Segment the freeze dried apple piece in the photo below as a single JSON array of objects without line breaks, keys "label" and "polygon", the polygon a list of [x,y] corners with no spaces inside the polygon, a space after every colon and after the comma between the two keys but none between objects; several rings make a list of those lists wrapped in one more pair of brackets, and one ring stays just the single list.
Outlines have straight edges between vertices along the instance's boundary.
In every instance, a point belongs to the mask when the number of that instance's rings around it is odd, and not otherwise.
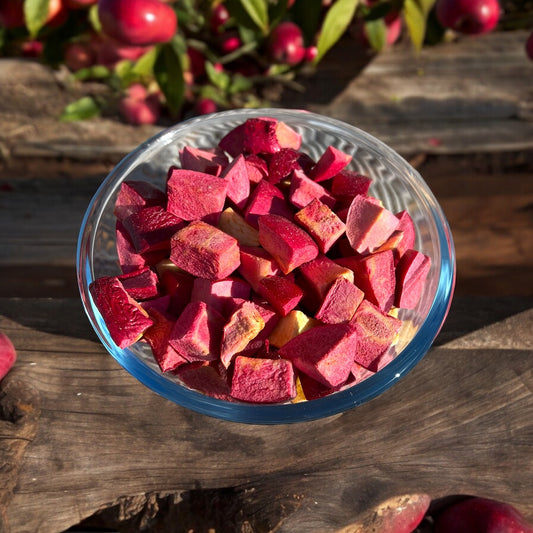
[{"label": "freeze dried apple piece", "polygon": [[193,221],[187,226],[175,233],[171,240],[171,247],[170,258],[173,263],[184,270],[195,276],[210,279],[222,279],[227,277],[240,266],[240,256],[238,242],[235,238],[215,227],[202,221]]},{"label": "freeze dried apple piece", "polygon": [[225,376],[221,375],[217,367],[212,363],[193,362],[184,365],[180,365],[174,372],[184,384],[187,387],[214,398],[218,399],[231,401],[230,392],[230,386]]},{"label": "freeze dried apple piece", "polygon": [[246,163],[243,155],[239,154],[223,171],[220,177],[227,182],[227,188],[226,195],[239,209],[243,209],[247,203],[250,192],[250,181]]},{"label": "freeze dried apple piece", "polygon": [[155,266],[161,285],[168,296],[170,300],[168,310],[177,317],[178,317],[189,302],[195,277],[177,266],[169,259],[162,260]]},{"label": "freeze dried apple piece", "polygon": [[169,339],[171,346],[181,355],[189,361],[206,361],[219,359],[220,354],[220,346],[222,331],[225,321],[224,317],[215,310],[211,308],[204,302],[190,302],[178,318],[175,323]]},{"label": "freeze dried apple piece", "polygon": [[293,215],[293,211],[287,202],[282,192],[274,185],[263,179],[256,187],[251,195],[247,205],[244,211],[244,217],[247,222],[257,229],[259,216],[267,214],[274,214],[282,216],[288,219],[292,219]]},{"label": "freeze dried apple piece", "polygon": [[315,199],[294,215],[294,221],[298,224],[311,235],[317,244],[320,252],[324,254],[328,252],[333,245],[344,233],[345,229],[345,225],[332,210],[318,199]]},{"label": "freeze dried apple piece", "polygon": [[145,300],[156,297],[159,291],[158,277],[156,273],[147,266],[146,266],[134,271],[119,275],[118,277],[124,288],[133,299],[137,300]]},{"label": "freeze dried apple piece", "polygon": [[340,258],[336,260],[337,263],[352,270],[354,274],[354,282],[365,294],[365,298],[379,307],[382,311],[387,312],[390,310],[394,302],[396,283],[396,273],[394,263],[394,255],[392,250],[386,250],[381,252],[377,252],[361,258],[356,257]]},{"label": "freeze dried apple piece", "polygon": [[319,324],[317,320],[307,316],[303,311],[295,309],[290,311],[287,315],[281,318],[272,332],[269,337],[269,343],[278,348],[279,348],[301,333]]},{"label": "freeze dried apple piece", "polygon": [[238,298],[244,300],[250,299],[251,289],[249,284],[243,280],[235,277],[230,277],[220,280],[212,280],[198,277],[194,279],[193,287],[190,298],[191,301],[202,301],[225,316],[233,307],[233,299]]},{"label": "freeze dried apple piece", "polygon": [[288,177],[293,170],[301,168],[298,161],[300,155],[298,151],[290,148],[284,148],[273,154],[271,154],[268,160],[268,171],[267,180],[271,183],[276,184]]},{"label": "freeze dried apple piece", "polygon": [[257,153],[270,154],[276,152],[283,148],[291,148],[297,150],[301,147],[301,136],[294,130],[284,123],[275,119],[267,117],[249,118],[244,124],[244,133],[243,150],[250,153],[259,154]]},{"label": "freeze dried apple piece", "polygon": [[216,224],[224,206],[228,184],[226,180],[205,173],[172,167],[169,171],[167,183],[167,210],[185,221],[202,220]]},{"label": "freeze dried apple piece", "polygon": [[122,220],[133,213],[145,207],[157,205],[165,208],[167,199],[165,193],[154,185],[148,182],[139,180],[127,180],[122,182],[115,202],[114,213],[118,220]]},{"label": "freeze dried apple piece", "polygon": [[374,198],[358,195],[353,200],[348,210],[346,220],[346,234],[353,249],[359,253],[363,253],[372,252],[384,243],[397,228],[400,222],[398,218],[391,212],[377,203]]},{"label": "freeze dried apple piece", "polygon": [[352,156],[341,151],[333,146],[328,146],[323,153],[315,165],[309,173],[309,178],[317,182],[328,180],[336,175],[344,169],[349,164],[352,159]]},{"label": "freeze dried apple piece", "polygon": [[277,403],[289,401],[296,396],[296,391],[294,369],[291,363],[285,359],[256,358],[237,356],[235,361],[231,387],[231,396],[238,400],[255,403]]},{"label": "freeze dried apple piece", "polygon": [[277,262],[284,273],[287,274],[303,264],[316,258],[319,252],[318,248],[312,237],[301,228],[286,218],[278,215],[267,214],[263,215],[258,218],[259,233],[259,239],[261,246],[267,250]]},{"label": "freeze dried apple piece", "polygon": [[291,176],[291,182],[288,196],[290,201],[296,208],[301,209],[308,205],[312,200],[317,199],[321,201],[324,204],[331,208],[335,205],[336,200],[323,186],[307,177],[301,170],[294,170]]},{"label": "freeze dried apple piece", "polygon": [[263,318],[256,305],[252,302],[245,301],[230,317],[223,329],[220,359],[223,365],[228,368],[232,361],[235,354],[244,350],[250,341],[256,337],[265,325]]},{"label": "freeze dried apple piece", "polygon": [[255,305],[264,322],[264,327],[255,338],[251,340],[239,354],[239,355],[252,356],[256,354],[261,350],[265,350],[268,351],[270,343],[269,340],[269,336],[280,320],[280,315],[276,312],[272,306],[262,299],[255,297],[252,300]]},{"label": "freeze dried apple piece", "polygon": [[135,249],[139,253],[144,253],[169,248],[170,239],[175,232],[185,226],[185,222],[173,213],[171,213],[159,206],[153,206],[144,208],[131,214],[123,220],[123,224],[130,237]]},{"label": "freeze dried apple piece", "polygon": [[245,124],[243,123],[235,127],[225,134],[219,142],[218,146],[232,157],[236,157],[243,152],[244,147],[245,129]]},{"label": "freeze dried apple piece", "polygon": [[276,275],[281,273],[280,268],[276,261],[267,251],[260,247],[240,246],[240,264],[238,271],[245,280],[251,285],[256,291],[260,281],[267,276]]},{"label": "freeze dried apple piece", "polygon": [[345,169],[333,177],[331,185],[331,192],[335,198],[337,198],[342,205],[349,205],[355,196],[360,195],[367,196],[372,181],[371,178],[357,172],[351,170]]},{"label": "freeze dried apple piece", "polygon": [[232,208],[228,207],[221,213],[218,225],[219,229],[236,238],[240,245],[249,246],[259,246],[258,234],[258,230],[246,222],[244,218]]},{"label": "freeze dried apple piece", "polygon": [[383,312],[376,306],[365,299],[361,302],[350,323],[360,331],[359,335],[354,359],[356,363],[368,369],[373,369],[373,364],[388,350],[401,327],[402,321]]},{"label": "freeze dried apple piece", "polygon": [[117,219],[116,224],[116,250],[121,271],[124,273],[132,272],[147,265],[147,261],[145,257],[136,251],[130,236],[120,220]]},{"label": "freeze dried apple piece", "polygon": [[342,386],[333,387],[327,386],[321,383],[310,377],[306,374],[301,371],[298,375],[299,382],[301,387],[303,396],[305,400],[312,400],[324,397],[329,395],[339,390]]},{"label": "freeze dried apple piece", "polygon": [[298,305],[303,296],[303,292],[301,288],[287,277],[281,276],[267,276],[260,281],[257,288],[258,294],[265,298],[281,316],[285,316]]},{"label": "freeze dried apple piece", "polygon": [[355,328],[348,323],[342,324],[327,324],[314,327],[302,333],[285,344],[279,350],[280,356],[291,361],[297,369],[329,388],[335,388],[345,383],[348,378],[354,359],[358,336]]},{"label": "freeze dried apple piece", "polygon": [[127,293],[117,276],[104,276],[95,280],[88,286],[95,304],[108,328],[110,336],[119,348],[126,348],[139,340],[148,327],[154,323],[146,311]]},{"label": "freeze dried apple piece", "polygon": [[407,211],[403,210],[396,214],[396,216],[399,220],[399,224],[396,231],[402,231],[402,238],[396,247],[398,259],[401,258],[406,251],[415,247],[416,232],[412,218]]},{"label": "freeze dried apple piece", "polygon": [[265,160],[261,157],[255,154],[246,154],[244,157],[249,180],[252,183],[256,184],[260,182],[267,177],[268,173],[268,166]]},{"label": "freeze dried apple piece", "polygon": [[330,324],[348,322],[353,316],[357,308],[364,297],[364,293],[352,283],[343,277],[338,277],[333,283],[327,293],[315,316],[319,321]]},{"label": "freeze dried apple piece", "polygon": [[431,266],[431,261],[430,257],[420,252],[413,249],[408,249],[402,256],[396,267],[396,291],[394,303],[395,306],[406,309],[414,309],[419,302],[424,285]]},{"label": "freeze dried apple piece", "polygon": [[228,159],[222,151],[212,150],[205,150],[186,145],[179,153],[179,158],[183,169],[193,170],[195,171],[207,173],[218,177],[229,163]]}]

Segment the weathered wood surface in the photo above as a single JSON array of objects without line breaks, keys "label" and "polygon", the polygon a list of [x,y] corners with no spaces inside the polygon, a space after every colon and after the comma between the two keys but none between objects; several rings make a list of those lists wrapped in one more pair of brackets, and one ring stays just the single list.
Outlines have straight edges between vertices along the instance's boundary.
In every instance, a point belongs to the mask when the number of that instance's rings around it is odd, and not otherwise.
[{"label": "weathered wood surface", "polygon": [[[363,513],[390,497],[427,492],[434,498],[457,494],[478,494],[512,502],[533,519],[533,375],[531,365],[533,345],[533,300],[529,298],[480,298],[456,299],[447,323],[434,348],[411,373],[383,395],[344,414],[320,421],[269,427],[231,423],[196,414],[158,397],[127,374],[98,343],[76,299],[0,299],[0,329],[11,337],[20,354],[15,368],[3,383],[2,395],[20,394],[27,396],[14,401],[25,414],[14,423],[2,422],[2,451],[10,439],[23,441],[26,448],[16,482],[8,499],[6,515],[13,533],[60,532],[98,510],[114,504],[145,506],[157,496],[201,491],[232,502],[238,512],[225,518],[234,521],[235,530],[247,520],[254,531],[303,532],[332,532],[357,520]],[[209,516],[210,501],[206,496],[205,508],[196,510],[203,517]]]}]

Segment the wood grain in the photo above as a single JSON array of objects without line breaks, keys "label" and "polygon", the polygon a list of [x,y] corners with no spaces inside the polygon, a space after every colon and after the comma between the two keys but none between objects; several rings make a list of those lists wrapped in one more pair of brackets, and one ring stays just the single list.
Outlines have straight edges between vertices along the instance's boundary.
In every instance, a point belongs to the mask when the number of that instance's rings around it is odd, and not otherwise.
[{"label": "wood grain", "polygon": [[[195,493],[226,495],[241,510],[233,517],[237,524],[249,523],[257,531],[333,531],[353,523],[366,510],[393,496],[426,493],[435,498],[451,494],[478,494],[513,502],[532,518],[533,382],[531,367],[533,308],[531,299],[457,300],[451,312],[446,342],[435,347],[415,369],[385,394],[344,414],[320,421],[269,427],[231,423],[206,417],[172,404],[146,389],[119,367],[96,340],[77,300],[0,299],[0,328],[12,338],[20,357],[7,382],[17,380],[39,390],[41,412],[37,431],[27,448],[6,515],[14,533],[41,533],[61,531],[101,509],[139,497],[145,506],[151,497]],[[499,309],[498,322],[477,332],[475,314],[486,324],[493,308]],[[472,348],[452,344],[468,334]],[[519,339],[511,348],[505,344],[505,338]]]}]

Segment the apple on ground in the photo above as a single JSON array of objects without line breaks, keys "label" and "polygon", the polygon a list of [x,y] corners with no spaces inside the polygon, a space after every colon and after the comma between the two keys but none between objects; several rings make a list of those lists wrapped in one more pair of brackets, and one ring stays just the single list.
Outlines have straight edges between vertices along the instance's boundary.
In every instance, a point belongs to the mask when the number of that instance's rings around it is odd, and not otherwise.
[{"label": "apple on ground", "polygon": [[0,380],[2,380],[7,374],[15,363],[17,356],[16,350],[11,340],[8,335],[3,332],[0,332]]}]

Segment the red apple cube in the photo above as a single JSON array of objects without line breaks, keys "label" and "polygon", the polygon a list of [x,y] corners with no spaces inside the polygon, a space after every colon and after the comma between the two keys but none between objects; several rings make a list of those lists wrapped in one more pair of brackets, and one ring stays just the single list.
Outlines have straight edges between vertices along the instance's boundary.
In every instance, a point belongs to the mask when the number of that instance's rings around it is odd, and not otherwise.
[{"label": "red apple cube", "polygon": [[131,214],[123,220],[123,225],[130,237],[135,249],[139,253],[144,253],[164,249],[169,249],[170,245],[170,239],[175,232],[185,226],[185,222],[174,214],[167,211],[159,206],[153,206],[144,208]]},{"label": "red apple cube", "polygon": [[16,350],[9,336],[2,332],[0,332],[0,381],[4,378],[13,366],[16,360],[17,355]]},{"label": "red apple cube", "polygon": [[118,220],[122,220],[134,212],[146,207],[157,205],[162,207],[166,207],[167,198],[164,192],[149,182],[137,180],[126,180],[121,184],[114,207],[114,213]]},{"label": "red apple cube", "polygon": [[189,146],[185,146],[179,153],[180,161],[183,169],[191,170],[210,174],[216,176],[220,176],[225,167],[229,164],[229,162],[226,156],[222,151],[212,150],[204,150]]},{"label": "red apple cube", "polygon": [[244,156],[245,160],[245,164],[248,174],[248,178],[250,182],[256,184],[260,182],[268,176],[268,166],[266,161],[261,157],[255,154],[248,154]]},{"label": "red apple cube", "polygon": [[375,199],[359,195],[354,198],[349,208],[346,219],[346,234],[351,245],[354,250],[359,253],[363,253],[372,252],[384,243],[397,228],[399,224],[399,219],[391,212],[385,208],[377,204]]},{"label": "red apple cube", "polygon": [[351,374],[354,380],[354,384],[359,383],[363,381],[374,374],[375,372],[366,368],[355,362],[354,363],[351,369]]},{"label": "red apple cube", "polygon": [[148,328],[154,323],[146,311],[127,293],[117,276],[104,276],[95,280],[88,286],[95,304],[108,328],[110,336],[119,348],[125,348],[137,342]]},{"label": "red apple cube", "polygon": [[237,356],[235,360],[235,365],[231,387],[231,396],[238,400],[255,403],[277,403],[289,401],[296,396],[296,391],[294,371],[292,364],[288,361],[283,359],[256,358]]},{"label": "red apple cube", "polygon": [[244,138],[243,149],[247,152],[257,154],[259,153],[268,154],[274,153],[283,148],[291,148],[297,150],[301,147],[301,136],[294,130],[282,122],[269,118],[261,117],[248,119],[244,125]]},{"label": "red apple cube", "polygon": [[352,283],[343,277],[338,277],[332,284],[315,316],[320,321],[330,324],[348,322],[353,316],[357,308],[364,297],[364,293]]},{"label": "red apple cube", "polygon": [[331,192],[336,199],[344,206],[350,204],[355,196],[360,195],[367,196],[372,180],[368,177],[357,172],[345,169],[333,177],[331,188]]},{"label": "red apple cube", "polygon": [[237,240],[213,226],[202,221],[193,221],[187,226],[175,233],[171,240],[171,249],[170,258],[173,263],[184,270],[197,277],[203,277],[209,279],[222,279],[227,277],[240,266],[240,254]]},{"label": "red apple cube", "polygon": [[288,177],[293,170],[301,168],[298,162],[300,154],[296,150],[289,148],[284,148],[279,151],[271,155],[268,160],[268,171],[267,180],[271,183],[276,184]]},{"label": "red apple cube", "polygon": [[223,365],[228,369],[235,355],[245,349],[249,343],[258,335],[265,325],[263,318],[258,308],[253,302],[245,301],[230,317],[223,330],[220,359]]},{"label": "red apple cube", "polygon": [[267,251],[260,247],[240,246],[240,264],[238,271],[241,275],[251,286],[256,291],[260,281],[268,276],[281,274],[280,268],[276,261]]},{"label": "red apple cube", "polygon": [[236,157],[244,151],[245,127],[244,123],[237,126],[224,135],[222,139],[219,142],[218,146],[232,157]]},{"label": "red apple cube", "polygon": [[238,298],[244,300],[250,299],[251,289],[249,284],[241,279],[233,277],[229,277],[221,280],[213,280],[202,278],[195,278],[190,298],[190,301],[202,301],[226,317],[228,312],[233,306],[233,299]]},{"label": "red apple cube", "polygon": [[179,316],[190,300],[193,284],[196,278],[187,272],[176,266],[169,258],[158,263],[155,267],[159,278],[160,284],[164,291],[169,297],[168,311],[177,317]]},{"label": "red apple cube", "polygon": [[318,199],[314,199],[294,215],[295,222],[301,226],[306,232],[310,234],[317,244],[320,252],[323,254],[327,253],[334,244],[344,233],[345,229],[345,225],[332,210]]},{"label": "red apple cube", "polygon": [[128,232],[124,227],[122,222],[117,219],[116,224],[116,247],[119,264],[122,272],[125,273],[131,272],[139,269],[147,265],[147,261],[145,257],[136,251]]},{"label": "red apple cube", "polygon": [[251,195],[247,205],[244,211],[244,218],[249,224],[256,228],[258,227],[258,220],[259,216],[267,214],[274,214],[282,216],[288,219],[292,219],[293,215],[293,211],[286,201],[282,192],[274,185],[263,179],[256,187]]},{"label": "red apple cube", "polygon": [[299,382],[304,395],[305,400],[312,400],[324,397],[329,395],[337,391],[342,387],[333,387],[327,386],[322,383],[317,381],[306,374],[302,372],[299,372],[298,375]]},{"label": "red apple cube", "polygon": [[186,387],[187,387],[214,398],[222,400],[231,401],[230,392],[230,386],[226,378],[221,374],[216,366],[212,363],[193,362],[184,365],[180,365],[174,372]]},{"label": "red apple cube", "polygon": [[260,245],[271,254],[277,262],[284,273],[287,274],[303,264],[316,258],[319,252],[318,248],[312,237],[301,228],[286,218],[278,215],[271,214],[263,215],[258,218],[259,236]]},{"label": "red apple cube", "polygon": [[202,220],[216,224],[224,206],[228,184],[226,180],[205,173],[175,168],[170,168],[167,184],[167,210],[182,219],[187,221]]},{"label": "red apple cube", "polygon": [[402,237],[401,241],[397,244],[397,254],[399,258],[404,254],[406,250],[411,249],[415,247],[416,233],[413,221],[411,217],[408,212],[404,210],[396,214],[396,216],[399,220],[399,224],[396,231],[402,231]]},{"label": "red apple cube", "polygon": [[352,160],[352,156],[343,152],[332,146],[328,146],[325,150],[316,164],[309,173],[309,177],[316,182],[324,181],[333,177],[343,170],[350,162]]},{"label": "red apple cube", "polygon": [[227,181],[227,196],[239,209],[243,209],[247,203],[250,192],[250,182],[247,168],[243,154],[239,154],[224,170],[221,175],[221,178]]},{"label": "red apple cube", "polygon": [[331,208],[335,205],[336,200],[323,186],[307,177],[301,170],[294,170],[291,176],[291,183],[289,193],[289,200],[296,208],[301,209],[307,206],[313,199],[318,199],[324,204]]},{"label": "red apple cube", "polygon": [[276,135],[279,145],[282,150],[286,148],[295,150],[299,150],[301,148],[302,138],[300,134],[282,121],[278,121],[276,127]]},{"label": "red apple cube", "polygon": [[132,298],[138,301],[141,300],[145,300],[156,297],[159,291],[158,277],[156,273],[147,266],[135,271],[124,274],[118,276],[124,288]]},{"label": "red apple cube", "polygon": [[301,288],[287,277],[281,276],[267,276],[260,281],[257,288],[258,294],[265,298],[281,316],[285,316],[298,305],[303,296],[303,292]]},{"label": "red apple cube", "polygon": [[219,359],[220,353],[220,346],[222,334],[222,330],[225,320],[223,316],[203,302],[190,302],[178,318],[175,323],[169,339],[170,345],[181,355],[190,362],[195,361],[206,361]]},{"label": "red apple cube", "polygon": [[424,286],[425,282],[431,266],[431,261],[430,257],[420,252],[413,249],[408,249],[401,257],[396,268],[396,291],[394,303],[396,307],[407,309],[414,309],[419,302]]},{"label": "red apple cube", "polygon": [[354,284],[364,292],[365,298],[380,308],[383,312],[388,312],[394,303],[396,283],[396,276],[394,262],[394,255],[392,250],[386,250],[381,252],[377,252],[361,258],[353,257],[336,259],[337,263],[352,270],[354,274]]},{"label": "red apple cube", "polygon": [[266,301],[254,298],[253,302],[262,318],[264,323],[264,327],[255,338],[251,340],[239,354],[239,355],[252,356],[256,354],[260,350],[265,348],[265,345],[270,343],[269,338],[270,335],[277,325],[280,319],[279,315]]},{"label": "red apple cube", "polygon": [[341,324],[328,324],[315,327],[305,331],[282,346],[279,350],[280,356],[289,360],[302,372],[329,388],[335,388],[345,383],[349,376],[354,359],[357,342],[357,333],[355,328],[348,323]]}]

